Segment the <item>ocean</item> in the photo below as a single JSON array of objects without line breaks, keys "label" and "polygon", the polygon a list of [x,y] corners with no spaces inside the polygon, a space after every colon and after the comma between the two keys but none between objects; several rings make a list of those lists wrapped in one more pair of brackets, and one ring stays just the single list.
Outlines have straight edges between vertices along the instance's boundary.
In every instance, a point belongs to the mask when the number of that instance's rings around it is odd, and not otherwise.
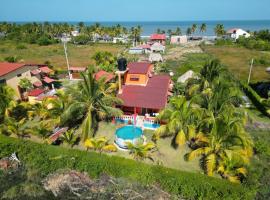
[{"label": "ocean", "polygon": [[[214,29],[217,23],[218,24],[223,24],[225,28],[225,30],[233,28],[241,28],[245,30],[255,31],[257,30],[266,29],[270,29],[270,20],[225,20],[221,21],[166,21],[160,22],[162,21],[136,22],[99,22],[101,25],[106,26],[110,26],[120,24],[128,28],[134,27],[139,25],[143,28],[142,36],[148,36],[155,32],[158,28],[165,31],[170,30],[168,29],[174,30],[178,27],[180,27],[183,35],[186,33],[187,28],[192,26],[192,24],[197,24],[197,31],[193,34],[195,35],[214,36]],[[201,33],[199,32],[199,28],[202,23],[206,23],[207,27],[207,29],[205,33]],[[86,25],[91,25],[97,22],[85,22]],[[72,24],[76,24],[79,22],[68,22],[68,23]],[[25,22],[16,22],[19,23],[27,23]]]}]

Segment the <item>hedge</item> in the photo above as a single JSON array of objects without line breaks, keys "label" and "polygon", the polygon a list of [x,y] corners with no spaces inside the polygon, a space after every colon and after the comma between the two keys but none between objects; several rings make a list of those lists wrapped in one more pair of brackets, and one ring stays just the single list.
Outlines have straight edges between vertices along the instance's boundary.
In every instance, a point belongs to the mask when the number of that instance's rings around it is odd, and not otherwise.
[{"label": "hedge", "polygon": [[246,83],[242,81],[240,83],[242,88],[245,93],[249,98],[252,102],[255,107],[264,115],[268,117],[270,117],[270,115],[267,111],[267,109],[263,103],[262,102],[262,98]]},{"label": "hedge", "polygon": [[43,144],[39,144],[29,141],[12,138],[6,136],[0,135],[0,158],[9,155],[13,152],[17,152],[19,158],[27,167],[34,168],[42,172],[42,176],[44,176],[59,169],[64,169],[68,168],[86,172],[92,177],[95,178],[104,173],[114,177],[122,177],[134,181],[136,181],[144,185],[153,184],[157,184],[163,189],[172,194],[178,195],[187,199],[224,199],[242,200],[245,199],[253,199],[255,191],[238,184],[233,184],[224,180],[196,173],[185,172],[154,165],[150,165],[119,157],[96,153],[64,148]]}]

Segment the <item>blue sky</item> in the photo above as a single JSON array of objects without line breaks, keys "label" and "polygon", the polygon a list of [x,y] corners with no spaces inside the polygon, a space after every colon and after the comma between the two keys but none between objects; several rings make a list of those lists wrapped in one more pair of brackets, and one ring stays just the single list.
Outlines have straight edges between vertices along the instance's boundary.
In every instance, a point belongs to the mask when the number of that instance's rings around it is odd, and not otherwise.
[{"label": "blue sky", "polygon": [[229,20],[270,19],[270,0],[0,0],[0,21],[169,21],[204,20]]}]

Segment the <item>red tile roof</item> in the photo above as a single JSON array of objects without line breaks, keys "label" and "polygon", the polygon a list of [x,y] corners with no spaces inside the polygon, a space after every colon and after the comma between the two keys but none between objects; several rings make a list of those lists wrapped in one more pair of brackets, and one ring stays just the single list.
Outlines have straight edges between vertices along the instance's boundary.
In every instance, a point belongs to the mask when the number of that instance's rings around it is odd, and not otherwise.
[{"label": "red tile roof", "polygon": [[41,87],[42,85],[43,84],[39,81],[37,81],[32,84],[36,87]]},{"label": "red tile roof", "polygon": [[109,73],[105,71],[102,70],[100,71],[96,73],[95,72],[95,76],[94,74],[96,80],[100,80],[101,78],[105,78],[105,82],[108,82],[112,80],[115,76],[111,73]]},{"label": "red tile roof", "polygon": [[232,28],[234,29],[229,29],[227,32],[227,34],[231,34],[235,33],[238,29],[239,28]]},{"label": "red tile roof", "polygon": [[130,107],[146,108],[153,109],[161,109],[165,107],[167,103],[167,99],[169,86],[170,82],[170,77],[165,75],[156,75],[149,79],[147,86],[123,86],[123,90],[122,93],[117,96],[122,99],[124,103],[123,102],[123,106]]},{"label": "red tile roof", "polygon": [[145,49],[151,49],[151,45],[149,44],[142,44],[144,45],[140,45],[139,47]]},{"label": "red tile roof", "polygon": [[25,66],[25,64],[19,63],[11,63],[4,62],[0,63],[0,76],[6,75],[7,74],[20,68]]},{"label": "red tile roof", "polygon": [[51,83],[55,81],[55,80],[50,78],[46,76],[43,78],[43,81],[47,83]]},{"label": "red tile roof", "polygon": [[43,89],[36,88],[38,89],[34,89],[29,92],[28,91],[28,96],[32,96],[36,97],[45,92],[44,91]]},{"label": "red tile roof", "polygon": [[164,34],[153,34],[150,36],[150,40],[166,40],[166,35]]},{"label": "red tile roof", "polygon": [[36,75],[40,73],[40,70],[38,69],[33,69],[35,70],[31,70],[31,73],[34,75]]},{"label": "red tile roof", "polygon": [[47,66],[44,66],[39,68],[41,71],[41,72],[46,73],[50,73],[54,71],[52,70],[48,67]]},{"label": "red tile roof", "polygon": [[129,63],[127,67],[129,68],[129,69],[128,73],[133,74],[147,74],[152,64],[149,62],[133,62]]}]

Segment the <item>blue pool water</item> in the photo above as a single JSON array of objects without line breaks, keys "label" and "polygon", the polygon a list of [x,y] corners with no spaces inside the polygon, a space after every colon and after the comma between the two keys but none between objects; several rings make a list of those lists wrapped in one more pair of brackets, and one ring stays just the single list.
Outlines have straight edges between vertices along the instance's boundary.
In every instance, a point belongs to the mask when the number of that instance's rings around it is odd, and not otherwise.
[{"label": "blue pool water", "polygon": [[[160,127],[160,124],[154,123],[155,124],[148,122],[144,122],[144,128],[149,129],[156,129]],[[120,119],[116,119],[116,123],[124,124],[128,124],[129,120]],[[133,124],[133,120],[131,120],[132,125]]]},{"label": "blue pool water", "polygon": [[143,133],[142,129],[137,127],[131,126],[125,126],[116,130],[116,136],[119,138],[126,140],[132,140],[138,138],[140,138],[141,137]]}]

